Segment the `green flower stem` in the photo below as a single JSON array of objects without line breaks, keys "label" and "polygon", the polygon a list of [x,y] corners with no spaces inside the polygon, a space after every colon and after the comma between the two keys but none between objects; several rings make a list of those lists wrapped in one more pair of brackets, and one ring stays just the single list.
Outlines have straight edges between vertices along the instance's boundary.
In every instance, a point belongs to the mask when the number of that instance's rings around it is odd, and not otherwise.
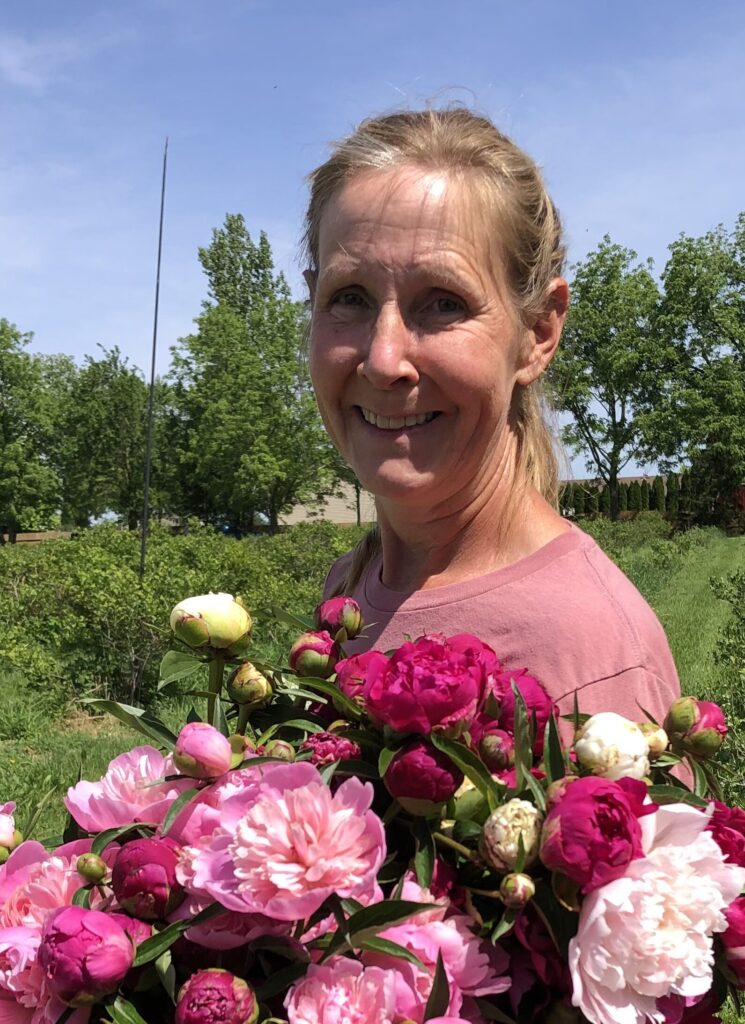
[{"label": "green flower stem", "polygon": [[438,843],[456,851],[462,856],[467,859],[476,862],[480,860],[477,854],[448,836],[438,832],[433,832],[433,839]]},{"label": "green flower stem", "polygon": [[249,720],[250,714],[250,705],[239,705],[238,708],[237,733],[245,735]]},{"label": "green flower stem", "polygon": [[214,724],[214,716],[216,700],[219,698],[222,688],[224,665],[224,655],[218,652],[209,663],[209,692],[207,712],[207,719],[210,724]]}]

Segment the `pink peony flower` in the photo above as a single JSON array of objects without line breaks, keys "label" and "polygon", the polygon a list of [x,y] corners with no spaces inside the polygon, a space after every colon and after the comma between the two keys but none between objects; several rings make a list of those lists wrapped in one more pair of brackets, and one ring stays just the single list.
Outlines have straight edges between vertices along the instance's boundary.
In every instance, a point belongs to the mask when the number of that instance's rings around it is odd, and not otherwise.
[{"label": "pink peony flower", "polygon": [[76,906],[62,907],[49,916],[44,924],[38,958],[44,973],[47,987],[60,1001],[70,1006],[79,1006],[94,1002],[104,995],[114,992],[131,968],[134,956],[134,947],[130,938],[115,920],[105,913],[89,910]]},{"label": "pink peony flower", "polygon": [[369,672],[383,671],[388,661],[387,657],[381,652],[372,650],[338,661],[336,665],[336,676],[335,681],[340,690],[351,699],[363,700],[365,681]]},{"label": "pink peony flower", "polygon": [[672,995],[695,997],[704,995],[712,986],[713,934],[724,931],[728,924],[724,912],[745,884],[745,869],[726,863],[718,846],[706,828],[707,816],[684,805],[668,805],[641,819],[644,857],[630,861],[623,876],[591,892],[582,903],[577,934],[569,944],[569,962],[573,983],[573,1002],[593,1024],[645,1024],[647,1019],[662,1024],[665,1015],[657,1006],[657,1000]]},{"label": "pink peony flower", "polygon": [[435,728],[446,730],[454,735],[459,735],[468,728],[475,716],[498,663],[493,651],[470,634],[461,634],[448,638],[442,635],[425,636],[412,643],[404,643],[384,665],[376,661],[367,667],[364,694],[367,709],[372,718],[402,733],[428,734]]},{"label": "pink peony flower", "polygon": [[120,755],[111,761],[105,775],[97,782],[82,781],[69,789],[64,801],[66,808],[80,827],[92,833],[134,822],[161,823],[171,803],[186,789],[196,784],[187,779],[167,783],[162,781],[166,775],[175,774],[172,762],[153,747],[141,746]]},{"label": "pink peony flower", "polygon": [[225,801],[221,809],[221,823],[210,838],[186,852],[176,874],[189,891],[209,895],[230,910],[246,913],[261,913],[282,920],[295,920],[310,916],[332,892],[344,897],[354,897],[371,889],[385,854],[385,837],[381,821],[370,809],[373,793],[372,787],[353,777],[342,783],[334,793],[322,782],[318,769],[304,761],[266,769],[258,783]]},{"label": "pink peony flower", "polygon": [[112,889],[120,906],[135,917],[147,920],[163,919],[183,898],[183,891],[176,879],[175,869],[178,862],[179,846],[171,838],[154,838],[134,839],[122,847],[115,861],[112,873]]},{"label": "pink peony flower", "polygon": [[363,626],[363,620],[359,604],[352,597],[338,596],[320,603],[315,610],[315,620],[317,630],[328,632],[340,643],[353,639],[359,635]]},{"label": "pink peony flower", "polygon": [[262,768],[247,767],[229,772],[211,784],[203,787],[197,797],[187,803],[177,816],[169,831],[169,836],[183,846],[197,845],[202,837],[211,835],[220,823],[222,807],[226,800],[245,790],[252,791],[260,779]]},{"label": "pink peony flower", "polygon": [[708,823],[708,828],[728,861],[745,868],[745,810],[739,807],[730,807],[718,801],[713,801],[714,811]]},{"label": "pink peony flower", "polygon": [[348,1021],[358,1024],[393,1024],[401,1019],[396,1011],[394,971],[364,965],[354,960],[338,957],[323,965],[311,965],[306,975],[289,990],[284,1003],[289,1024],[343,1024]]},{"label": "pink peony flower", "polygon": [[225,970],[214,968],[199,971],[191,976],[178,992],[175,1019],[175,1024],[254,1024],[258,1017],[259,1007],[253,991],[244,980]]},{"label": "pink peony flower", "polygon": [[333,673],[340,654],[339,646],[331,635],[326,630],[306,632],[299,637],[292,646],[289,656],[289,667],[300,676],[313,676],[327,679]]},{"label": "pink peony flower", "polygon": [[727,963],[737,980],[737,987],[745,990],[745,896],[739,896],[725,911],[727,926],[721,937]]},{"label": "pink peony flower", "polygon": [[450,759],[425,740],[417,738],[404,746],[395,754],[385,774],[384,781],[388,790],[410,813],[427,816],[437,811],[440,805],[452,797],[463,781],[463,775]]},{"label": "pink peony flower", "polygon": [[229,771],[232,761],[232,749],[227,738],[214,727],[206,722],[191,722],[184,726],[178,735],[173,754],[173,761],[176,768],[181,774],[197,779],[210,779],[219,777]]},{"label": "pink peony flower", "polygon": [[16,926],[0,928],[0,1021],[5,1020],[4,1010],[8,1020],[14,1020],[13,1013],[17,1013],[22,1020],[25,1012],[30,1018],[32,1009],[40,1004],[43,974],[37,963],[37,958],[41,937],[41,930]]},{"label": "pink peony flower", "polygon": [[533,747],[536,757],[540,757],[543,751],[545,728],[550,716],[558,716],[558,709],[542,684],[524,669],[516,670],[503,670],[496,675],[492,691],[500,706],[498,721],[500,728],[514,735],[515,717],[515,698],[511,685],[513,681],[525,701],[529,723],[535,715],[536,728]]},{"label": "pink peony flower", "polygon": [[343,736],[329,732],[321,732],[310,735],[301,746],[301,750],[311,750],[310,762],[317,765],[327,765],[339,760],[358,758],[361,756],[361,749],[357,743]]},{"label": "pink peony flower", "polygon": [[[624,778],[617,782],[589,776],[575,779],[566,788],[561,798],[548,810],[541,835],[540,859],[551,870],[560,871],[588,892],[623,875],[629,862],[642,854],[641,827],[638,819],[647,790],[643,782]],[[649,811],[655,811],[655,804],[648,803]]]}]

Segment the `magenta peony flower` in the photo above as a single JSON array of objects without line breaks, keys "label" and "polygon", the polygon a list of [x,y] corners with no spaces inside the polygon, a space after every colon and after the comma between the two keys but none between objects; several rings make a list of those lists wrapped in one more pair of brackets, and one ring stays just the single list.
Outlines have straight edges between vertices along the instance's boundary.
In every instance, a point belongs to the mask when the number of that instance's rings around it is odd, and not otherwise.
[{"label": "magenta peony flower", "polygon": [[502,670],[496,675],[492,691],[500,706],[500,711],[497,720],[500,728],[514,735],[515,715],[515,698],[511,685],[513,681],[525,701],[529,722],[535,715],[536,728],[534,740],[534,754],[539,758],[543,751],[545,728],[550,716],[558,717],[558,709],[542,684],[524,669],[516,670]]},{"label": "magenta peony flower", "polygon": [[447,638],[442,635],[427,636],[402,645],[384,665],[377,661],[367,668],[364,694],[367,710],[372,718],[402,733],[428,734],[435,728],[446,730],[453,735],[459,735],[469,727],[481,703],[496,662],[494,652],[475,637],[468,634],[461,634]]},{"label": "magenta peony flower", "polygon": [[351,699],[357,699],[362,700],[364,693],[364,687],[368,672],[383,671],[389,659],[381,652],[372,650],[338,661],[336,665],[336,676],[335,681],[340,690]]},{"label": "magenta peony flower", "polygon": [[[581,886],[584,892],[589,892],[623,875],[630,861],[643,855],[639,817],[647,790],[643,782],[626,778],[617,782],[589,776],[575,779],[565,789],[560,799],[549,808],[543,827],[539,857],[550,870],[561,872]],[[649,811],[655,811],[655,805],[649,803]]]},{"label": "magenta peony flower", "polygon": [[253,991],[244,980],[225,970],[214,968],[199,971],[191,976],[178,992],[175,1019],[176,1024],[254,1024],[258,1017],[259,1007]]},{"label": "magenta peony flower", "polygon": [[361,754],[361,749],[357,743],[343,736],[329,732],[321,732],[310,735],[301,746],[301,750],[311,750],[310,762],[317,765],[325,765],[341,760],[359,758]]},{"label": "magenta peony flower", "polygon": [[82,781],[69,789],[64,801],[66,808],[80,827],[92,833],[134,822],[160,823],[175,799],[186,789],[195,785],[191,780],[161,782],[165,776],[174,773],[172,762],[152,746],[140,746],[111,760],[105,775],[97,782]]},{"label": "magenta peony flower", "polygon": [[670,738],[673,750],[678,753],[688,753],[703,758],[711,757],[719,750],[727,734],[726,720],[720,707],[715,702],[699,701],[692,697],[681,697],[673,702],[664,723],[664,728]]},{"label": "magenta peony flower", "polygon": [[496,772],[510,768],[514,764],[515,744],[513,735],[505,730],[495,727],[484,732],[478,746],[478,753],[490,771]]},{"label": "magenta peony flower", "polygon": [[39,951],[39,962],[44,971],[47,987],[62,1002],[70,1006],[79,1006],[94,1002],[103,996],[115,991],[131,968],[134,956],[134,946],[128,935],[110,915],[76,906],[59,908],[45,921]]},{"label": "magenta peony flower", "polygon": [[189,892],[209,895],[230,910],[246,913],[259,913],[289,921],[311,916],[331,893],[354,898],[373,889],[378,870],[385,856],[385,837],[381,821],[370,809],[373,787],[353,777],[343,782],[334,793],[323,783],[317,769],[306,761],[266,768],[259,781],[224,801],[220,810],[220,822],[208,843],[186,850],[176,875]]},{"label": "magenta peony flower", "polygon": [[326,678],[333,674],[340,652],[339,646],[330,634],[325,631],[310,631],[303,634],[292,645],[289,656],[289,667],[300,676],[311,676]]},{"label": "magenta peony flower", "polygon": [[727,963],[736,978],[738,988],[745,989],[745,896],[738,896],[725,911],[727,926],[721,937]]},{"label": "magenta peony flower", "polygon": [[114,864],[112,875],[112,886],[115,897],[122,908],[135,917],[145,920],[163,919],[183,898],[182,889],[176,879],[175,871],[180,847],[171,838],[153,838],[134,839],[122,847]]},{"label": "magenta peony flower", "polygon": [[708,823],[708,828],[728,861],[745,868],[745,810],[739,807],[731,807],[718,801],[713,801],[714,811]]},{"label": "magenta peony flower", "polygon": [[412,814],[428,816],[436,812],[442,804],[453,796],[463,780],[463,775],[449,758],[423,739],[415,739],[400,749],[392,759],[385,774],[384,781],[389,792]]},{"label": "magenta peony flower", "polygon": [[712,986],[713,935],[727,929],[726,908],[736,899],[745,881],[745,869],[726,863],[716,842],[706,829],[707,815],[684,805],[667,805],[641,820],[644,857],[631,860],[623,876],[591,892],[582,903],[577,934],[569,944],[569,963],[573,984],[573,1002],[593,1024],[605,1024],[610,1021],[626,1024],[643,1024],[657,1014],[657,1000],[672,995],[694,998],[706,994]]},{"label": "magenta peony flower", "polygon": [[232,749],[227,738],[213,726],[204,722],[191,722],[184,726],[178,735],[173,754],[174,765],[180,773],[196,779],[207,779],[216,778],[229,771],[232,761]]},{"label": "magenta peony flower", "polygon": [[395,972],[372,966],[364,966],[357,961],[337,956],[327,964],[310,966],[306,975],[291,987],[284,1002],[289,1024],[341,1024],[346,1021],[352,1021],[356,1024],[393,1024],[402,1018],[396,1011],[395,986]]},{"label": "magenta peony flower", "polygon": [[339,596],[327,600],[319,604],[315,610],[315,616],[316,628],[321,631],[326,631],[340,643],[353,639],[358,636],[363,627],[363,621],[360,606],[353,598],[343,596]]}]

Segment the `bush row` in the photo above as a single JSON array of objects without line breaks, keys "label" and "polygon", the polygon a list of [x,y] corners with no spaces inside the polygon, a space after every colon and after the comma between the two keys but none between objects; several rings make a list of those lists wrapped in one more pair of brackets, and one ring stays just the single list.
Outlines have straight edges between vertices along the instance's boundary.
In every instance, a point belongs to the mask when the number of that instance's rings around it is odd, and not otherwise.
[{"label": "bush row", "polygon": [[[693,482],[689,472],[681,474],[670,474],[665,478],[657,475],[652,481],[636,480],[619,483],[619,509],[621,513],[656,511],[667,516],[674,521],[679,515],[690,515],[694,510]],[[562,507],[576,517],[610,514],[610,493],[608,489],[590,481],[566,484],[562,494]]]}]

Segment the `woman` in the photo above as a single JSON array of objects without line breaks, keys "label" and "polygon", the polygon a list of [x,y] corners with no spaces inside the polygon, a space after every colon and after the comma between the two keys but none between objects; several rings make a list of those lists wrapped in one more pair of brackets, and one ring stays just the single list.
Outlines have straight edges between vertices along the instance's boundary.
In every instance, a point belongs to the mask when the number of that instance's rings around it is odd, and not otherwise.
[{"label": "woman", "polygon": [[374,647],[383,651],[424,633],[472,632],[493,646],[504,666],[530,668],[567,713],[576,690],[581,711],[615,710],[635,720],[643,717],[639,705],[660,718],[680,691],[675,668],[661,625],[636,589],[588,536],[562,518],[557,511],[558,474],[552,439],[543,419],[538,382],[557,349],[569,299],[559,218],[534,163],[485,118],[457,109],[394,114],[366,121],[312,174],[306,238],[311,296],[310,369],[321,415],[333,442],[376,500],[378,527],[359,547],[332,566],[325,594],[348,593],[358,599],[369,627],[365,638],[347,646],[348,654]]}]

